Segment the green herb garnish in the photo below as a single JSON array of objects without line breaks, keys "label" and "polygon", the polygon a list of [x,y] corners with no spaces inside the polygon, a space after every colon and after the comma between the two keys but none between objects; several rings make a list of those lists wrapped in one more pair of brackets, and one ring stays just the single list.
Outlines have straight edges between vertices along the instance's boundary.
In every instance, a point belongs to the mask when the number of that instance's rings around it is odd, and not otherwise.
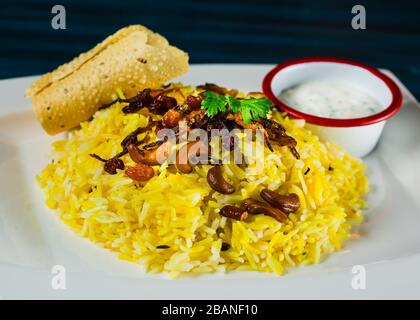
[{"label": "green herb garnish", "polygon": [[240,100],[241,104],[240,103],[240,108],[242,112],[242,117],[245,123],[248,124],[253,120],[257,120],[260,118],[266,118],[271,106],[272,102],[265,98],[252,98]]},{"label": "green herb garnish", "polygon": [[230,110],[235,113],[240,111],[241,109],[241,104],[240,100],[237,99],[231,96],[226,96],[226,97]]},{"label": "green herb garnish", "polygon": [[201,108],[205,110],[206,110],[206,115],[210,117],[214,116],[220,112],[225,112],[226,110],[227,101],[226,96],[219,95],[215,93],[210,91],[206,91],[205,93],[204,91],[204,99],[201,103]]},{"label": "green herb garnish", "polygon": [[210,117],[214,116],[220,112],[225,112],[229,109],[233,113],[241,112],[242,118],[245,124],[249,124],[252,120],[257,120],[260,118],[266,118],[271,106],[272,102],[265,98],[257,98],[241,99],[237,99],[231,96],[225,96],[217,94],[211,91],[205,91],[204,94],[204,98],[201,104],[202,109],[206,110],[206,115]]}]

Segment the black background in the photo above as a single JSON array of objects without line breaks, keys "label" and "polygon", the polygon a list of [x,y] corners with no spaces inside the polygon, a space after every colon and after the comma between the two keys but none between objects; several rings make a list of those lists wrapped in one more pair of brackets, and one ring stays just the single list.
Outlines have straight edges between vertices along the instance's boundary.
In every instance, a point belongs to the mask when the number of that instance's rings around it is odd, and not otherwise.
[{"label": "black background", "polygon": [[[330,0],[318,1],[288,0],[284,1],[225,1],[211,0],[195,1],[185,0],[171,1],[167,0],[147,1],[110,0],[36,1],[23,0],[11,1],[7,0],[0,3],[0,78],[12,77],[44,73],[69,60],[81,52],[89,49],[108,35],[126,25],[140,23],[165,36],[174,44],[189,53],[191,63],[278,63],[291,58],[311,56],[334,56],[354,59],[378,67],[392,69],[416,96],[420,98],[420,1],[381,1],[377,0],[367,1]],[[357,4],[364,4],[367,14],[367,30],[353,30],[351,26],[351,8]],[[67,30],[54,30],[51,26],[51,7],[56,4],[64,5],[67,13]]]}]

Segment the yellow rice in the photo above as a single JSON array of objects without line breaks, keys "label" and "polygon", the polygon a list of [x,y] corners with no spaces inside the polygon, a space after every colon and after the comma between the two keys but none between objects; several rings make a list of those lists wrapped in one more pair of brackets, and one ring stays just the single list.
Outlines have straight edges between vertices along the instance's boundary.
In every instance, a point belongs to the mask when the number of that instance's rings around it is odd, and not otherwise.
[{"label": "yellow rice", "polygon": [[[250,175],[237,165],[229,164],[225,170],[230,180],[237,186],[234,194],[224,195],[213,192],[206,182],[207,165],[196,166],[192,174],[180,174],[165,164],[155,167],[156,176],[143,185],[133,182],[120,169],[116,175],[109,175],[103,171],[103,163],[89,156],[93,152],[107,159],[121,151],[120,141],[137,127],[146,125],[151,115],[143,111],[133,114],[122,114],[120,103],[111,107],[97,112],[92,121],[81,123],[81,128],[69,133],[68,139],[54,142],[51,161],[37,178],[45,192],[47,206],[57,211],[63,221],[80,235],[102,246],[118,253],[119,258],[142,264],[150,272],[165,272],[172,278],[184,275],[236,270],[256,270],[283,274],[286,269],[302,264],[318,263],[327,254],[340,249],[344,240],[349,238],[352,225],[362,220],[362,210],[366,204],[362,197],[368,192],[368,180],[364,173],[364,166],[360,160],[353,158],[344,150],[333,144],[321,142],[318,137],[305,128],[303,120],[293,120],[277,111],[271,115],[286,128],[288,134],[295,138],[301,159],[297,161],[287,148],[274,146],[275,153],[265,149],[265,163],[263,171]],[[252,216],[245,222],[228,219],[219,215],[220,208],[227,204],[239,204],[245,199],[251,197],[258,199],[260,190],[266,187],[284,193],[295,193],[300,197],[301,207],[285,224],[263,214]],[[222,241],[231,245],[228,251],[221,251]],[[123,156],[123,160],[128,165],[133,164],[129,156]],[[163,249],[157,246],[170,246]]]}]

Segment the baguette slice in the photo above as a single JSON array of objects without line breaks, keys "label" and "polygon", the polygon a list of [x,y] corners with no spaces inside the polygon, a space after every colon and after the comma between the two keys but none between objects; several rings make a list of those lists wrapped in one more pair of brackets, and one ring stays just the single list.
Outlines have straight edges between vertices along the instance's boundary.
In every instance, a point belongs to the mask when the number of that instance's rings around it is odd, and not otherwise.
[{"label": "baguette slice", "polygon": [[26,96],[31,97],[34,111],[40,123],[48,134],[53,135],[72,128],[87,120],[103,105],[112,101],[117,88],[121,88],[128,97],[135,95],[141,90],[148,87],[157,87],[169,80],[179,76],[188,71],[188,55],[178,48],[171,46],[165,38],[140,25],[134,25],[123,28],[103,41],[87,52],[82,54],[51,72],[44,75],[33,83],[26,91]]}]

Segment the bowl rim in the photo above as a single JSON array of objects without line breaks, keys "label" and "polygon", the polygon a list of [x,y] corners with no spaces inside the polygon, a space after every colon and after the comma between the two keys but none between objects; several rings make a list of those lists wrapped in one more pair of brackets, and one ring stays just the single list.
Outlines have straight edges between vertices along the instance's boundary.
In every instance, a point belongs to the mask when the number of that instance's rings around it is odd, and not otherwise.
[{"label": "bowl rim", "polygon": [[[303,119],[312,124],[331,127],[345,127],[364,126],[380,122],[386,120],[396,114],[402,105],[402,94],[397,84],[390,78],[379,70],[375,68],[356,61],[332,57],[312,57],[308,58],[300,58],[291,60],[278,64],[265,75],[262,84],[262,88],[265,95],[276,104],[277,108],[287,113],[294,118]],[[373,115],[359,118],[337,119],[317,116],[305,113],[295,109],[279,100],[277,96],[273,92],[271,85],[274,77],[285,68],[296,65],[315,62],[328,62],[340,64],[344,64],[359,67],[372,74],[380,80],[385,83],[392,96],[391,103],[382,111]]]}]

